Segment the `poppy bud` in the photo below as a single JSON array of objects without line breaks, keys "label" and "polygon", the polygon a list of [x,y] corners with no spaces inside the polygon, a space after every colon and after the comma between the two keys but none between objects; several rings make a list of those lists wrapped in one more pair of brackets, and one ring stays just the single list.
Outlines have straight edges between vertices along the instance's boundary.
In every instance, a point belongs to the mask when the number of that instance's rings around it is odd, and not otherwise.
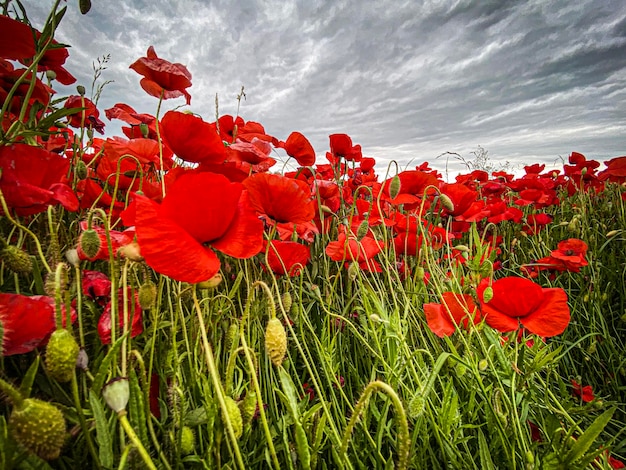
[{"label": "poppy bud", "polygon": [[140,306],[142,310],[146,310],[154,306],[157,296],[157,289],[155,284],[151,281],[147,281],[142,284],[139,289],[138,296],[138,301]]},{"label": "poppy bud", "polygon": [[10,270],[17,274],[24,274],[32,272],[33,266],[31,258],[27,253],[15,246],[8,245],[0,251],[0,258]]},{"label": "poppy bud", "polygon": [[9,420],[9,427],[14,439],[29,451],[45,460],[50,460],[58,458],[66,438],[66,423],[62,413],[55,405],[38,399],[26,398],[20,405],[15,407]]},{"label": "poppy bud", "polygon": [[348,277],[351,281],[355,281],[358,276],[360,269],[359,264],[355,262],[351,263],[348,269]]},{"label": "poppy bud", "polygon": [[230,324],[227,330],[225,336],[224,345],[226,351],[230,351],[235,343],[235,341],[239,332],[239,322],[235,321]]},{"label": "poppy bud", "polygon": [[481,371],[485,371],[488,367],[488,361],[485,359],[481,359],[478,363],[478,369]]},{"label": "poppy bud", "polygon": [[425,269],[421,266],[419,266],[415,268],[415,274],[417,279],[419,280],[423,280],[425,277]]},{"label": "poppy bud", "polygon": [[392,179],[389,186],[389,194],[392,199],[396,198],[400,192],[401,188],[401,181],[398,175],[395,175]]},{"label": "poppy bud", "polygon": [[86,14],[90,11],[92,5],[91,4],[91,0],[79,0],[79,7],[81,14],[85,15]]},{"label": "poppy bud", "polygon": [[285,291],[281,296],[281,301],[286,312],[289,312],[291,308],[292,304],[292,297],[289,291]]},{"label": "poppy bud", "polygon": [[83,85],[79,85],[75,88],[77,89],[77,93],[81,96],[84,96],[86,92],[86,90],[84,86]]},{"label": "poppy bud", "polygon": [[102,244],[99,236],[97,232],[93,229],[88,229],[81,234],[79,238],[79,245],[86,257],[89,259],[95,258],[100,250]]},{"label": "poppy bud", "polygon": [[74,248],[73,248],[66,251],[65,256],[67,260],[70,264],[74,266],[78,266],[80,263],[80,258],[76,249]]},{"label": "poppy bud", "polygon": [[88,174],[88,172],[87,165],[81,160],[80,160],[76,163],[74,171],[77,177],[81,181],[87,178]]},{"label": "poppy bud", "polygon": [[76,363],[76,367],[84,371],[88,371],[89,369],[88,365],[89,361],[88,355],[86,351],[86,350],[81,348],[79,351]]},{"label": "poppy bud", "polygon": [[408,413],[410,417],[414,419],[422,415],[426,408],[426,401],[422,395],[422,394],[418,392],[413,397],[410,401],[408,405]]},{"label": "poppy bud", "polygon": [[245,396],[243,400],[239,403],[239,407],[241,412],[243,424],[245,425],[249,425],[253,418],[256,411],[257,404],[256,393],[253,391],[248,391]]},{"label": "poppy bud", "polygon": [[211,278],[209,280],[198,283],[197,286],[202,289],[212,289],[216,287],[222,282],[223,278],[221,274],[217,273]]},{"label": "poppy bud", "polygon": [[441,202],[442,206],[450,212],[454,212],[454,204],[450,198],[450,197],[445,194],[441,193],[439,197]]},{"label": "poppy bud", "polygon": [[369,230],[369,224],[367,220],[363,220],[359,225],[356,234],[357,238],[359,241],[363,239],[367,234]]},{"label": "poppy bud", "polygon": [[129,399],[130,392],[128,379],[123,377],[119,377],[114,379],[113,379],[106,384],[102,390],[102,396],[107,404],[114,412],[118,413],[125,410]]},{"label": "poppy bud", "polygon": [[455,249],[462,252],[469,253],[470,251],[469,247],[468,247],[465,245],[458,245],[453,248]]},{"label": "poppy bud", "polygon": [[276,318],[271,318],[268,322],[265,333],[265,342],[266,350],[272,363],[277,367],[281,365],[284,359],[287,347],[287,338],[285,329],[281,322]]},{"label": "poppy bud", "polygon": [[618,234],[621,231],[619,230],[612,230],[606,234],[606,238],[611,238]]},{"label": "poppy bud", "polygon": [[229,420],[231,424],[236,438],[238,438],[242,435],[243,431],[243,424],[242,415],[238,405],[237,404],[234,399],[229,396],[225,396],[226,411],[228,415]]},{"label": "poppy bud", "polygon": [[59,382],[67,382],[71,380],[74,370],[76,366],[79,353],[79,347],[73,335],[66,329],[60,329],[53,332],[46,348],[46,359],[45,357],[46,368],[50,376]]},{"label": "poppy bud", "polygon": [[487,286],[483,292],[483,302],[486,303],[490,303],[488,302],[492,300],[494,293],[493,294],[493,289],[491,286]]},{"label": "poppy bud", "polygon": [[194,451],[195,447],[195,435],[192,429],[188,426],[183,426],[181,430],[181,438],[180,451],[182,455],[189,455]]},{"label": "poppy bud", "polygon": [[135,262],[139,262],[143,261],[143,257],[141,255],[139,244],[136,242],[132,242],[123,246],[118,249],[118,254],[130,260]]},{"label": "poppy bud", "polygon": [[55,80],[57,76],[56,72],[53,70],[47,70],[46,73],[46,78],[50,81]]},{"label": "poppy bud", "polygon": [[150,130],[149,129],[148,125],[145,123],[140,123],[139,126],[140,131],[143,138],[148,138]]}]

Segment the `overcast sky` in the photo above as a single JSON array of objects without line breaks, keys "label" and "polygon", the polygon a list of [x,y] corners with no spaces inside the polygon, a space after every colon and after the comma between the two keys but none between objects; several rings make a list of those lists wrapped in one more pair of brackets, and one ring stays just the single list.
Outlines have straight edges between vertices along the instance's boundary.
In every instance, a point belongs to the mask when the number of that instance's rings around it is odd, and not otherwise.
[{"label": "overcast sky", "polygon": [[[376,158],[381,169],[392,158],[409,170],[425,160],[443,171],[446,164],[445,152],[456,152],[469,161],[479,145],[486,149],[494,163],[509,161],[514,165],[539,162],[558,169],[573,150],[600,161],[626,154],[626,2],[622,0],[441,0],[407,1],[310,0],[294,1],[270,0],[92,0],[92,10],[84,17],[78,12],[78,0],[67,1],[68,11],[57,33],[57,39],[72,46],[66,66],[89,91],[93,74],[92,63],[110,53],[102,79],[115,80],[104,89],[98,108],[102,110],[122,101],[140,112],[155,114],[158,102],[139,87],[140,76],[127,67],[153,45],[159,57],[186,65],[192,75],[191,110],[211,122],[215,117],[215,94],[219,96],[220,114],[236,114],[238,93],[244,85],[246,97],[239,112],[244,119],[262,122],[268,133],[284,140],[291,131],[300,131],[310,140],[323,164],[330,133],[346,133],[363,148],[364,155]],[[41,27],[52,0],[22,0],[35,27]],[[119,134],[119,121],[109,122],[101,113],[109,135]],[[164,110],[185,104],[182,98],[164,102]],[[448,159],[450,172],[463,169],[453,156]]]}]

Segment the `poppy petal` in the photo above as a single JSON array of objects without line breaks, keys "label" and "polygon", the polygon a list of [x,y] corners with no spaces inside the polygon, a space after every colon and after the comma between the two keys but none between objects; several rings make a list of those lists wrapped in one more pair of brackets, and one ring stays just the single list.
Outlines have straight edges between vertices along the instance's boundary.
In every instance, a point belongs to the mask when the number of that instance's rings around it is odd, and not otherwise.
[{"label": "poppy petal", "polygon": [[182,228],[172,221],[160,215],[158,205],[149,199],[142,196],[136,195],[136,214],[135,219],[137,240],[146,263],[158,272],[179,281],[196,283],[208,280],[218,272],[220,267],[220,262],[215,253],[204,247]]},{"label": "poppy petal", "polygon": [[570,320],[570,311],[567,302],[567,294],[562,288],[543,288],[543,301],[538,309],[528,316],[521,319],[523,325],[531,332],[543,337],[550,337],[558,335],[562,333],[568,325]]},{"label": "poppy petal", "polygon": [[440,337],[449,336],[453,334],[455,330],[454,324],[446,317],[448,313],[445,313],[441,304],[430,303],[423,305],[424,313],[429,327],[433,333]]}]

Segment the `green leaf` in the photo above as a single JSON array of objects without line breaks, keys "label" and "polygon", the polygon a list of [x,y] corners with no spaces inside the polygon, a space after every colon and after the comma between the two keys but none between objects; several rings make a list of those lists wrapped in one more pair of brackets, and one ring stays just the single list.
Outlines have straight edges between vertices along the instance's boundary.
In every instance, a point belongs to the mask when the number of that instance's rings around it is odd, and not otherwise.
[{"label": "green leaf", "polygon": [[89,399],[96,427],[96,440],[98,444],[99,452],[99,456],[102,466],[106,468],[113,468],[114,463],[113,448],[113,443],[103,405],[96,395],[93,391],[89,391]]},{"label": "green leaf", "polygon": [[38,355],[33,362],[24,376],[22,382],[20,386],[19,391],[22,397],[26,398],[30,397],[32,387],[39,365],[40,361],[40,357]]},{"label": "green leaf", "polygon": [[594,421],[580,437],[576,441],[564,458],[564,463],[567,465],[571,465],[582,458],[611,419],[616,408],[614,407],[606,411],[594,420]]},{"label": "green leaf", "polygon": [[124,339],[129,333],[126,334],[117,339],[115,343],[111,347],[102,361],[95,376],[94,381],[92,385],[92,389],[95,393],[99,395],[109,372],[109,368],[116,358],[117,353],[120,349]]},{"label": "green leaf", "polygon": [[490,448],[483,433],[479,428],[478,432],[479,454],[481,468],[487,470],[491,469],[495,469],[494,463],[491,458],[491,453]]}]

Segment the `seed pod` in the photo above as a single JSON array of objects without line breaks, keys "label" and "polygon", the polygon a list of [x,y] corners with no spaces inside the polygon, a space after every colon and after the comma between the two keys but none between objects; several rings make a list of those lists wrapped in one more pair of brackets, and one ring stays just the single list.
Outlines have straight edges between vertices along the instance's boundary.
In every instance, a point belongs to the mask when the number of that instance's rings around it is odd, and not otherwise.
[{"label": "seed pod", "polygon": [[91,229],[87,229],[81,234],[79,238],[79,245],[86,257],[89,259],[95,258],[99,251],[101,247],[102,243],[98,234],[95,230]]},{"label": "seed pod", "polygon": [[16,274],[26,274],[32,272],[33,266],[31,258],[27,253],[15,246],[8,245],[0,251],[0,257],[7,267]]},{"label": "seed pod", "polygon": [[[234,399],[229,396],[225,396],[226,410],[236,438],[238,438],[242,435],[243,431],[243,424],[242,415],[238,405],[237,404]],[[225,427],[227,425],[224,423]]]},{"label": "seed pod", "polygon": [[73,335],[66,329],[60,329],[53,332],[46,348],[46,359],[45,357],[46,368],[50,376],[59,382],[67,382],[71,380],[77,361],[79,353],[79,347]]},{"label": "seed pod", "polygon": [[150,130],[149,131],[149,126],[145,123],[140,123],[139,126],[140,131],[143,138],[148,138]]},{"label": "seed pod", "polygon": [[138,295],[138,299],[140,306],[144,311],[154,306],[156,301],[157,295],[157,289],[155,284],[151,281],[147,281],[142,284],[139,289]]},{"label": "seed pod", "polygon": [[287,338],[285,329],[281,322],[277,318],[273,318],[268,321],[265,333],[265,342],[266,350],[272,363],[277,367],[281,365],[285,356],[287,347]]},{"label": "seed pod", "polygon": [[180,451],[182,455],[188,455],[194,452],[195,448],[195,434],[192,429],[188,426],[183,426],[181,430],[181,440]]},{"label": "seed pod", "polygon": [[26,398],[20,405],[15,407],[9,420],[10,431],[16,441],[28,450],[43,459],[50,460],[58,458],[66,438],[66,424],[62,412],[53,404],[35,398]]}]

